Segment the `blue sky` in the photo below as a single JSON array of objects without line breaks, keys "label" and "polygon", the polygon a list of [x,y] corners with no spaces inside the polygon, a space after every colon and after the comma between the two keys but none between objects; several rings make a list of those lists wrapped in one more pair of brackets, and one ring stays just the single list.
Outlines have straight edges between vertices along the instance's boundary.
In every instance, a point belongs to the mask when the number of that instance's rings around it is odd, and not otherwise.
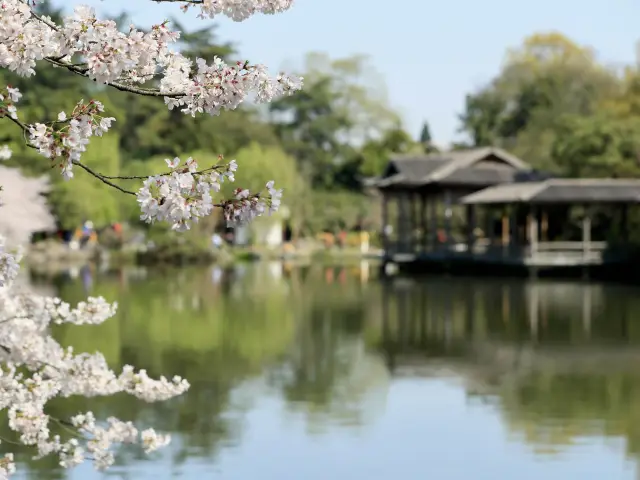
[{"label": "blue sky", "polygon": [[[464,95],[487,81],[498,72],[506,48],[518,45],[524,37],[534,32],[556,30],[583,44],[594,46],[602,60],[618,64],[635,62],[636,43],[640,37],[640,3],[636,0],[442,0],[296,0],[294,7],[286,13],[274,16],[257,16],[239,24],[222,17],[218,22],[221,39],[237,42],[243,56],[251,61],[265,64],[276,71],[288,63],[299,61],[307,51],[324,51],[336,58],[358,53],[369,54],[373,64],[386,81],[391,104],[402,114],[406,128],[417,136],[423,118],[430,122],[433,137],[437,143],[445,144],[456,137],[457,115],[463,108]],[[175,4],[158,5],[148,0],[91,0],[69,1],[53,0],[58,4],[88,4],[103,12],[114,13],[127,10],[136,24],[146,26],[172,15],[183,15]],[[193,13],[184,16],[184,26],[196,28],[212,20],[198,20]]]}]

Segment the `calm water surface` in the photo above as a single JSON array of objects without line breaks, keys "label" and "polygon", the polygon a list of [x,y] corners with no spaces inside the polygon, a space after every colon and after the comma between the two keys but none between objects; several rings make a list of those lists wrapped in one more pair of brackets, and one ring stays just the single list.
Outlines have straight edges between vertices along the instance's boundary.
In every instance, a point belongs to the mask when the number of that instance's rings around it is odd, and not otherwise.
[{"label": "calm water surface", "polygon": [[183,375],[193,384],[189,393],[168,403],[148,405],[124,396],[107,399],[71,399],[51,405],[52,413],[60,417],[91,409],[103,418],[113,415],[170,432],[174,439],[171,447],[150,458],[133,451],[122,451],[118,466],[107,475],[94,472],[90,464],[70,472],[57,470],[53,459],[33,462],[22,454],[22,478],[127,479],[323,480],[526,479],[637,479],[640,444],[640,288],[572,283],[530,283],[508,280],[430,278],[381,282],[366,264],[350,267],[288,267],[277,264],[263,264],[232,269],[184,270],[177,272],[125,271],[109,275],[87,271],[51,282],[37,281],[38,287],[75,302],[90,293],[119,300],[119,316],[98,327],[63,327],[55,332],[60,341],[86,351],[101,350],[114,367],[131,362],[155,375]]}]

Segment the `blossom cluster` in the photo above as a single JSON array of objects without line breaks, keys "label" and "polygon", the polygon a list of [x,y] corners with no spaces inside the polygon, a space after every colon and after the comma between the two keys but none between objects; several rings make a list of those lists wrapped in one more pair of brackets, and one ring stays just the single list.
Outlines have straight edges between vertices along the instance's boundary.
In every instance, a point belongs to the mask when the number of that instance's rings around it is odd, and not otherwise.
[{"label": "blossom cluster", "polygon": [[[63,111],[58,114],[57,120],[49,123],[37,123],[30,125],[25,125],[19,121],[16,106],[22,96],[19,89],[8,86],[0,92],[0,117],[9,116],[25,129],[31,146],[35,147],[42,155],[52,160],[58,161],[64,178],[69,179],[73,177],[72,166],[74,161],[78,161],[85,150],[91,136],[101,136],[109,130],[115,118],[102,116],[104,109],[103,104],[95,99],[88,102],[80,100],[69,115]],[[0,159],[8,159],[11,155],[11,151],[7,145],[0,149]]]},{"label": "blossom cluster", "polygon": [[[167,221],[171,223],[174,230],[181,231],[189,229],[192,222],[198,222],[199,218],[209,215],[215,206],[222,208],[227,222],[235,224],[246,222],[269,211],[270,214],[279,208],[282,191],[275,189],[273,180],[267,183],[267,196],[260,193],[252,194],[247,189],[236,189],[234,198],[215,204],[211,193],[220,192],[221,186],[226,180],[231,182],[235,180],[234,174],[238,165],[234,159],[227,164],[220,164],[200,171],[197,161],[190,157],[181,165],[180,157],[165,160],[170,170],[167,174],[149,177],[137,193],[137,199],[142,212],[141,220],[151,223],[158,221]],[[223,161],[221,155],[218,160]]]},{"label": "blossom cluster", "polygon": [[[58,455],[62,467],[73,467],[88,458],[93,459],[95,466],[101,470],[113,464],[113,445],[137,443],[148,453],[167,444],[171,438],[149,429],[140,432],[131,423],[112,418],[108,419],[106,425],[99,425],[91,412],[85,412],[70,419],[54,419],[45,412],[45,406],[52,398],[79,395],[88,397],[112,395],[123,391],[147,402],[162,401],[184,393],[190,385],[181,377],[151,379],[144,370],[136,371],[130,366],[125,366],[120,373],[113,372],[102,354],[75,353],[71,347],[64,348],[48,333],[51,324],[71,323],[78,325],[97,325],[114,316],[117,305],[108,303],[102,297],[90,298],[73,308],[58,298],[44,297],[21,291],[12,285],[18,271],[18,258],[4,248],[0,248],[0,350],[2,354],[0,372],[0,410],[8,411],[9,427],[19,435],[21,443],[36,448],[37,456]],[[62,422],[75,428],[82,436],[66,440],[50,433],[51,422]],[[15,468],[11,458],[0,459],[0,478],[6,478]]]},{"label": "blossom cluster", "polygon": [[274,181],[270,180],[266,185],[267,196],[260,193],[253,194],[247,189],[243,189],[239,188],[235,190],[235,197],[224,202],[223,206],[224,216],[229,225],[239,225],[247,223],[254,219],[255,217],[262,216],[266,211],[270,214],[276,211],[280,205],[283,190],[274,188]]},{"label": "blossom cluster", "polygon": [[45,157],[58,161],[64,178],[68,180],[73,177],[72,165],[74,161],[79,161],[89,142],[90,136],[101,136],[109,130],[116,118],[110,117],[104,117],[100,115],[104,110],[104,106],[100,101],[92,100],[86,103],[81,99],[68,117],[64,111],[59,113],[56,121],[49,124],[36,123],[28,127],[30,143]]},{"label": "blossom cluster", "polygon": [[235,109],[252,93],[257,103],[266,103],[279,96],[301,89],[301,79],[282,74],[278,75],[274,82],[270,77],[265,67],[261,65],[252,65],[247,62],[238,62],[233,65],[228,65],[217,57],[210,66],[204,59],[196,59],[196,72],[191,69],[191,61],[176,55],[169,63],[166,74],[160,81],[160,89],[169,96],[165,96],[165,102],[170,110],[181,106],[181,111],[193,115],[205,112],[215,116],[223,109]]},{"label": "blossom cluster", "polygon": [[8,86],[0,91],[0,117],[8,116],[13,119],[17,121],[17,109],[15,105],[21,100],[22,94],[19,89]]},{"label": "blossom cluster", "polygon": [[[301,88],[302,79],[284,75],[271,78],[264,67],[243,62],[230,66],[217,57],[211,66],[201,59],[196,59],[196,71],[192,60],[169,48],[180,38],[179,32],[169,30],[167,22],[154,26],[146,33],[131,26],[127,33],[119,31],[115,21],[98,19],[93,9],[86,6],[75,7],[73,15],[64,18],[61,25],[56,25],[50,17],[34,15],[30,6],[24,0],[1,0],[0,5],[0,65],[25,76],[35,74],[36,61],[44,60],[101,83],[110,84],[138,93],[164,96],[169,107],[181,106],[183,111],[192,114],[203,112],[216,115],[223,109],[233,109],[254,93],[258,102],[267,102],[277,96],[291,93]],[[210,17],[223,14],[239,20],[257,12],[274,13],[289,8],[293,0],[206,0],[201,5],[203,15]],[[156,77],[160,71],[160,90],[156,92],[137,86]],[[72,62],[73,58],[81,58],[83,63]]]},{"label": "blossom cluster", "polygon": [[[256,13],[273,14],[283,12],[289,9],[293,5],[293,0],[204,0],[198,5],[201,11],[198,17],[207,18],[213,18],[221,14],[227,16],[235,21],[243,21]],[[185,11],[193,3],[187,3],[182,7]]]}]

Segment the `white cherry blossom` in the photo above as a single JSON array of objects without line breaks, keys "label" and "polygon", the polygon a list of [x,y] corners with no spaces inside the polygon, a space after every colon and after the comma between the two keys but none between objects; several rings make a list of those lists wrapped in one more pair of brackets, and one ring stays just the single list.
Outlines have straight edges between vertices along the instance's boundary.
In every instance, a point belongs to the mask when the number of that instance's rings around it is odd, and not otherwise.
[{"label": "white cherry blossom", "polygon": [[[130,422],[114,418],[99,420],[90,412],[81,412],[69,419],[50,418],[45,405],[54,398],[81,395],[91,397],[126,393],[148,402],[163,401],[186,392],[190,384],[182,377],[151,379],[146,372],[127,365],[119,373],[111,369],[101,353],[77,353],[71,348],[64,348],[49,334],[51,324],[97,325],[116,315],[117,304],[93,296],[73,307],[57,298],[39,296],[21,290],[13,284],[19,270],[21,252],[9,252],[0,238],[0,410],[7,412],[8,426],[17,433],[21,443],[32,447],[37,458],[55,454],[61,466],[69,469],[91,459],[98,470],[112,466],[117,444],[135,444],[148,453],[168,444],[171,438],[150,428],[140,431]],[[58,24],[34,11],[35,0],[0,0],[0,66],[27,78],[37,74],[37,69],[56,67],[124,91],[162,98],[169,109],[179,108],[183,113],[217,115],[222,111],[236,108],[250,97],[257,102],[268,102],[279,96],[290,94],[302,88],[302,79],[283,74],[270,76],[265,66],[243,62],[230,65],[218,58],[209,63],[202,59],[190,59],[172,49],[181,35],[164,22],[143,33],[132,25],[127,32],[119,31],[114,21],[98,19],[90,7],[79,5]],[[241,224],[261,215],[276,211],[283,195],[270,180],[262,192],[253,193],[244,188],[236,188],[233,198],[214,200],[225,181],[234,182],[238,164],[233,160],[201,168],[195,159],[166,159],[168,173],[146,177],[137,192],[128,191],[113,182],[125,177],[108,177],[82,163],[82,155],[92,137],[107,134],[115,120],[107,115],[101,102],[79,100],[73,109],[59,112],[54,120],[31,123],[20,117],[17,106],[23,93],[8,84],[0,87],[0,116],[23,131],[16,138],[26,137],[27,143],[59,168],[64,178],[72,179],[75,165],[110,186],[137,197],[145,222],[166,221],[176,230],[184,230],[219,207],[230,224]],[[240,22],[253,15],[281,13],[293,6],[293,0],[166,0],[181,4],[182,9],[196,8],[203,19],[223,15]],[[0,458],[0,480],[17,471],[12,453]],[[67,440],[51,433],[50,424],[61,423],[80,435]],[[12,150],[7,146],[0,147],[0,160],[9,158]],[[156,80],[157,89],[147,88],[148,80]]]}]

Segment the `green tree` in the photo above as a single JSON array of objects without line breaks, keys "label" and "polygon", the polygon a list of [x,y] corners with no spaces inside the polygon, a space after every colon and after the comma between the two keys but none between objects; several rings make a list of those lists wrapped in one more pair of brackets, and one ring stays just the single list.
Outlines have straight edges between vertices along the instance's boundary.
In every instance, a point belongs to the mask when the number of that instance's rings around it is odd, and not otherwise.
[{"label": "green tree", "polygon": [[[358,179],[364,177],[372,177],[381,175],[389,160],[390,154],[406,154],[410,153],[421,154],[425,152],[422,144],[415,142],[409,133],[399,127],[388,131],[383,134],[381,138],[366,142],[360,150],[353,163],[353,167],[355,170],[354,178]],[[346,178],[341,182],[346,183]]]},{"label": "green tree", "polygon": [[434,145],[433,140],[431,134],[429,123],[426,121],[424,121],[420,133],[419,138],[419,142],[422,146],[425,153],[433,153],[438,151],[438,148]]},{"label": "green tree", "polygon": [[[50,198],[52,209],[62,227],[72,229],[80,225],[83,220],[92,220],[98,228],[122,219],[120,208],[121,202],[136,203],[131,202],[131,198],[113,194],[112,190],[99,182],[92,176],[76,167],[73,181],[64,181],[60,175],[54,176],[54,183]],[[107,136],[93,138],[83,156],[84,162],[92,168],[106,175],[118,175],[120,171],[119,139],[117,134],[110,132]]]},{"label": "green tree", "polygon": [[558,125],[555,140],[552,147],[552,158],[563,174],[574,177],[637,177],[640,173],[640,117],[632,117],[622,118],[613,116],[606,111],[598,114],[586,117],[580,116],[565,117]]},{"label": "green tree", "polygon": [[597,62],[591,49],[578,45],[559,33],[546,33],[529,36],[520,47],[509,51],[503,69],[489,85],[467,97],[465,111],[460,117],[461,131],[467,134],[475,146],[495,145],[509,149],[538,168],[557,171],[558,167],[554,164],[551,152],[556,136],[557,125],[565,115],[591,115],[599,109],[603,101],[619,91],[619,82],[614,72]]},{"label": "green tree", "polygon": [[311,53],[306,57],[302,74],[305,79],[305,89],[299,94],[273,102],[270,106],[273,121],[277,123],[277,132],[286,151],[298,160],[302,172],[314,188],[331,188],[336,186],[336,175],[346,163],[352,160],[358,148],[369,140],[379,138],[385,131],[398,127],[399,117],[389,108],[383,83],[369,65],[367,57],[356,56],[333,60],[324,54]]},{"label": "green tree", "polygon": [[[274,179],[277,183],[277,188],[283,188],[291,198],[295,198],[295,194],[303,187],[296,161],[279,147],[265,147],[257,143],[253,143],[241,149],[233,156],[241,167],[237,170],[234,183],[224,183],[224,188],[230,192],[237,187],[249,189],[256,192],[264,188],[267,181]],[[201,154],[196,158],[203,158]]]},{"label": "green tree", "polygon": [[431,144],[432,140],[430,129],[428,122],[425,121],[421,129],[419,140],[423,145],[427,145]]}]

